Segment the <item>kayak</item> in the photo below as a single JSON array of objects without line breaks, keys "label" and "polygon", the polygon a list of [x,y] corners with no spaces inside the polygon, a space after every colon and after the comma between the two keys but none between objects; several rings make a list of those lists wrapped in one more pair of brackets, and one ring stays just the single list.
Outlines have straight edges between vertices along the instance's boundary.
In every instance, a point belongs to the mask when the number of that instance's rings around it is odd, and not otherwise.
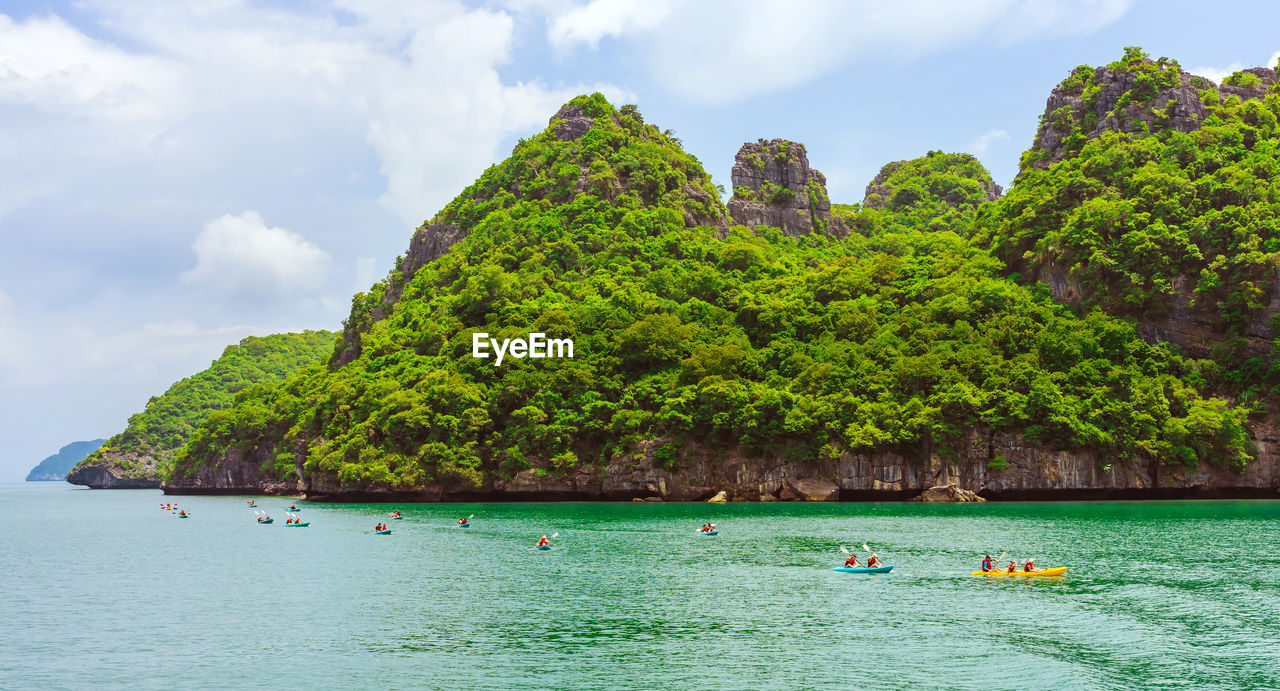
[{"label": "kayak", "polygon": [[712,530],[714,531],[698,531],[698,534],[704,536],[714,536],[718,534],[718,531]]},{"label": "kayak", "polygon": [[401,516],[392,516],[391,519],[394,520],[402,520],[403,517]]},{"label": "kayak", "polygon": [[375,534],[382,535],[387,535],[391,534],[391,530],[387,529],[388,530],[374,531]]},{"label": "kayak", "polygon": [[258,523],[261,524],[269,524],[273,523],[274,519],[269,518],[265,520],[259,520]]},{"label": "kayak", "polygon": [[458,526],[456,527],[463,528],[467,528],[471,527],[471,524],[467,523],[465,524],[458,524]]},{"label": "kayak", "polygon": [[296,523],[287,523],[283,525],[286,527],[305,527],[309,526],[309,520],[308,522]]},{"label": "kayak", "polygon": [[888,573],[895,567],[892,565],[876,567],[836,567],[832,569],[834,572],[871,574],[876,573]]},{"label": "kayak", "polygon": [[536,547],[539,550],[550,550],[552,546],[548,545],[540,545]]},{"label": "kayak", "polygon": [[178,514],[178,517],[181,518],[188,518],[191,516],[188,514]]},{"label": "kayak", "polygon": [[296,507],[291,507],[286,511],[295,512],[300,511],[300,509]]},{"label": "kayak", "polygon": [[1058,567],[1056,568],[1043,569],[1031,572],[1027,572],[1020,570],[1012,572],[1002,571],[994,571],[988,572],[978,571],[972,572],[968,575],[995,577],[1050,577],[1063,575],[1068,569],[1068,567]]}]

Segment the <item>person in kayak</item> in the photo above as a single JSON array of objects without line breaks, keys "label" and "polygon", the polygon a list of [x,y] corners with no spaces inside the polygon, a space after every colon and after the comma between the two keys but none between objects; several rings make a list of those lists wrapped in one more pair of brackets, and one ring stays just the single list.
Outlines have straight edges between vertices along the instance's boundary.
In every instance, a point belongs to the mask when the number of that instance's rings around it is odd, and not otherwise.
[{"label": "person in kayak", "polygon": [[877,555],[873,553],[869,558],[867,566],[870,568],[875,568],[879,567],[883,565],[881,561],[879,560]]},{"label": "person in kayak", "polygon": [[187,515],[185,511],[186,510],[181,510],[179,513],[180,516],[183,516]]},{"label": "person in kayak", "polygon": [[987,554],[982,562],[981,571],[985,572],[989,572],[993,570],[993,560],[991,555]]},{"label": "person in kayak", "polygon": [[1034,559],[1028,559],[1024,564],[1023,571],[1028,573],[1038,571],[1034,566]]},{"label": "person in kayak", "polygon": [[850,554],[844,563],[843,568],[855,568],[859,567],[859,564],[855,554]]},{"label": "person in kayak", "polygon": [[536,546],[539,547],[545,546],[549,546],[549,539],[544,534],[539,540]]},{"label": "person in kayak", "polygon": [[1011,560],[1007,568],[1007,573],[1012,573],[1016,572],[1017,568],[1016,560]]},{"label": "person in kayak", "polygon": [[268,516],[265,515],[263,516],[258,517],[257,521],[260,523],[265,522],[263,521],[268,520]]}]

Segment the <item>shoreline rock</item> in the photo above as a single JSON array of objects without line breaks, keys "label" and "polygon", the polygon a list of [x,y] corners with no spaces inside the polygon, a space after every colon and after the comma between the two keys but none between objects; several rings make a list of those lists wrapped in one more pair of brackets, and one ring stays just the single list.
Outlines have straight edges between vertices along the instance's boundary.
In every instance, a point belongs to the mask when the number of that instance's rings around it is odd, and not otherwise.
[{"label": "shoreline rock", "polygon": [[909,500],[913,502],[934,503],[985,503],[987,500],[976,493],[962,488],[954,484],[950,484],[943,486],[936,486],[926,489],[918,496]]}]

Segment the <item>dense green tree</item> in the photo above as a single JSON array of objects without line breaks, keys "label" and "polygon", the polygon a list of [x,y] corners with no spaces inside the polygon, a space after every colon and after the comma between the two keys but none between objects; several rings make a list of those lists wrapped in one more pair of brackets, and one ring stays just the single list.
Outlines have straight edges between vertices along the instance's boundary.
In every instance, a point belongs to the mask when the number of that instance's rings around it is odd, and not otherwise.
[{"label": "dense green tree", "polygon": [[[747,452],[779,451],[801,461],[832,457],[844,450],[892,449],[928,441],[945,453],[973,426],[1023,433],[1033,444],[1097,449],[1109,457],[1141,456],[1171,464],[1247,462],[1244,411],[1200,393],[1203,364],[1138,338],[1133,326],[1094,310],[1083,316],[1052,301],[1045,290],[1003,277],[1005,265],[965,236],[985,198],[989,176],[971,156],[935,154],[902,166],[890,181],[899,192],[884,210],[836,207],[855,232],[849,238],[785,237],[775,229],[700,225],[696,220],[723,217],[714,185],[696,160],[629,106],[616,110],[597,94],[573,100],[594,118],[596,126],[578,140],[561,141],[553,127],[525,141],[431,220],[457,224],[466,237],[404,283],[397,273],[354,299],[351,320],[361,344],[354,362],[307,368],[282,383],[246,389],[229,410],[210,416],[178,458],[176,474],[217,462],[232,446],[275,450],[268,474],[289,478],[298,459],[311,477],[356,486],[416,487],[433,480],[478,485],[485,474],[508,475],[527,468],[554,474],[633,451],[639,441],[661,437],[736,446]],[[472,359],[472,332],[515,338],[534,330],[575,339],[573,359]],[[658,455],[665,466],[680,464],[678,443]]]}]

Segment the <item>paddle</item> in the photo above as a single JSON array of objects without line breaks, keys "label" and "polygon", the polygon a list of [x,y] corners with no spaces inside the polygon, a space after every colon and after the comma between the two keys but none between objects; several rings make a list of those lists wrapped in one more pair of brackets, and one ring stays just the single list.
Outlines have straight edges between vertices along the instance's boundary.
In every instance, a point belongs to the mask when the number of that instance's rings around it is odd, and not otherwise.
[{"label": "paddle", "polygon": [[[551,539],[553,539],[557,538],[559,534],[558,532],[554,532],[548,539],[548,544]],[[533,550],[538,549],[538,546],[534,545],[536,546],[532,548],[528,548],[529,550]]]}]

